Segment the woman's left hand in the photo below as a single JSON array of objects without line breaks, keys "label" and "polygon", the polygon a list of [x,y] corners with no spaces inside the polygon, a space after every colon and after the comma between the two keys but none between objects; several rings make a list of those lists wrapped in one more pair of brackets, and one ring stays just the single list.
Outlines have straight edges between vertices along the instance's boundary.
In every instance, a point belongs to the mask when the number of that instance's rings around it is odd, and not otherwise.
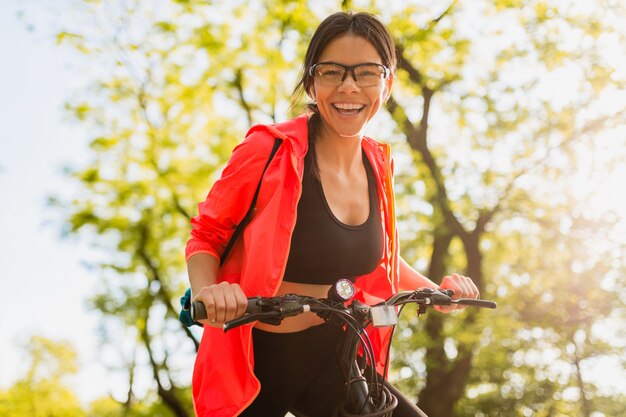
[{"label": "woman's left hand", "polygon": [[[453,274],[445,277],[442,280],[439,288],[443,290],[448,289],[455,291],[451,299],[467,298],[476,299],[479,297],[479,291],[471,278],[458,274]],[[463,309],[465,308],[465,306],[459,305],[453,305],[449,306],[437,306],[434,308],[441,312],[448,313],[451,311]]]}]

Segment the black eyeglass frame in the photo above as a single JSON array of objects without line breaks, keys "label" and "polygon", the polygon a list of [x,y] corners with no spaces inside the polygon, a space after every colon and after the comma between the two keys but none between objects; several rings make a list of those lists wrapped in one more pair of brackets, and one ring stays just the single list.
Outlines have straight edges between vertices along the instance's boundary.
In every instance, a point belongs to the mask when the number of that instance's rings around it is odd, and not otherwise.
[{"label": "black eyeglass frame", "polygon": [[374,65],[382,68],[384,70],[382,80],[387,79],[390,75],[390,69],[382,64],[371,62],[367,62],[354,65],[350,66],[330,61],[326,61],[324,62],[320,62],[315,64],[310,67],[308,73],[310,77],[315,78],[315,68],[321,65],[336,65],[344,69],[344,73],[339,85],[344,82],[346,78],[348,73],[351,73],[354,80],[358,85],[357,75],[356,77],[355,69],[361,66],[370,65]]}]

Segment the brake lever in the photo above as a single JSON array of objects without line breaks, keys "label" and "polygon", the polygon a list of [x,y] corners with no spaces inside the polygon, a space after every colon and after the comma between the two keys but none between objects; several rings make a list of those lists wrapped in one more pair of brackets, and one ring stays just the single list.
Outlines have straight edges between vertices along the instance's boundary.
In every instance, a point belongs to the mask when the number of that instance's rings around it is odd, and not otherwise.
[{"label": "brake lever", "polygon": [[450,305],[451,301],[452,301],[451,297],[454,293],[454,291],[449,289],[443,290],[431,288],[425,288],[414,292],[416,300],[424,300],[424,305]]},{"label": "brake lever", "polygon": [[241,317],[228,321],[223,324],[223,331],[226,332],[234,328],[250,323],[254,321],[258,321],[272,325],[279,325],[283,319],[280,316],[280,312],[275,311],[271,312],[256,313],[245,315]]}]

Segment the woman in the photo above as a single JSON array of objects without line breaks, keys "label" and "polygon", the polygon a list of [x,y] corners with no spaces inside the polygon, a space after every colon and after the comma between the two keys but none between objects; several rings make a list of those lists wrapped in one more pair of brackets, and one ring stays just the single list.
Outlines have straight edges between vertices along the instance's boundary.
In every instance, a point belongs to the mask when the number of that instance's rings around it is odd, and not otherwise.
[{"label": "woman", "polygon": [[[342,398],[344,383],[336,363],[335,348],[341,336],[341,328],[328,324],[311,312],[287,319],[279,326],[257,323],[224,333],[221,324],[244,314],[247,296],[271,296],[289,293],[325,297],[331,284],[340,278],[351,278],[357,288],[357,297],[370,304],[382,300],[402,288],[439,287],[399,258],[393,201],[392,172],[389,147],[364,136],[363,130],[390,96],[396,63],[394,43],[384,26],[374,16],[363,13],[335,13],[324,20],[313,35],[306,54],[303,71],[294,95],[294,103],[305,93],[313,100],[308,113],[284,123],[252,127],[244,141],[236,147],[220,179],[215,183],[204,203],[199,204],[199,215],[192,220],[193,229],[186,253],[193,298],[205,304],[208,317],[194,371],[193,384],[194,403],[198,416],[284,416],[289,409],[297,415],[330,416]],[[235,228],[247,213],[260,178],[264,177],[253,217],[223,265],[218,261]],[[471,279],[457,274],[443,278],[441,287],[454,290],[456,297],[478,297],[478,292]],[[377,369],[382,373],[390,332],[383,328],[369,332],[377,353]],[[424,415],[396,391],[400,403],[393,415]],[[263,176],[262,174],[275,138],[283,141]]]}]

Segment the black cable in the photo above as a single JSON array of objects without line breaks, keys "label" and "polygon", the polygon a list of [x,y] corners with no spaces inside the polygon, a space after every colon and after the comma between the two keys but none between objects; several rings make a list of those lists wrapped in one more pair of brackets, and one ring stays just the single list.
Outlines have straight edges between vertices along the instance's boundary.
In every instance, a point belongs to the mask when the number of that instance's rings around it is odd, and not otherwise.
[{"label": "black cable", "polygon": [[[383,384],[387,379],[388,375],[388,371],[390,358],[390,354],[393,337],[396,329],[397,325],[393,326],[391,332],[388,346],[387,347],[387,355],[386,355],[384,371],[383,376]],[[403,310],[405,305],[409,303],[408,301],[400,303],[399,302],[399,307],[400,307],[397,314],[398,318],[398,320]]]},{"label": "black cable", "polygon": [[341,317],[344,321],[355,333],[359,337],[361,344],[369,348],[370,349],[364,348],[364,352],[366,353],[366,360],[373,364],[373,350],[371,347],[371,342],[364,328],[361,327],[353,316],[343,311],[326,305],[318,300],[313,300],[321,306],[323,310],[328,311]]},{"label": "black cable", "polygon": [[[371,352],[370,357],[372,360],[370,363],[370,371],[369,369],[370,376],[369,380],[373,382],[376,391],[374,396],[379,397],[380,393],[378,387],[378,379],[376,371],[376,359],[373,354],[374,350],[370,339],[366,329],[372,322],[367,322],[363,330],[367,342],[367,346],[363,347],[364,351]],[[367,362],[366,365],[367,368]]]},{"label": "black cable", "polygon": [[[369,362],[369,381],[371,381],[373,385],[375,390],[374,397],[379,398],[380,396],[376,371],[376,359],[374,356],[374,349],[366,329],[370,323],[369,321],[365,323],[365,325],[362,330],[363,337],[361,339],[361,345],[363,349],[365,357],[366,363],[366,369]],[[366,400],[366,405],[372,395],[372,393],[368,389],[368,396]],[[365,404],[362,406],[365,407]]]},{"label": "black cable", "polygon": [[[355,318],[350,314],[339,309],[331,307],[316,299],[310,301],[312,301],[321,306],[321,309],[337,315],[342,318],[347,325],[352,329],[358,337],[366,358],[366,364],[370,363],[370,381],[373,381],[376,391],[376,396],[380,397],[376,372],[376,364],[373,352],[373,347],[369,335],[366,330],[368,324],[364,327],[360,326],[356,318]],[[368,394],[360,412],[361,413],[368,403],[372,395],[368,388]]]}]

